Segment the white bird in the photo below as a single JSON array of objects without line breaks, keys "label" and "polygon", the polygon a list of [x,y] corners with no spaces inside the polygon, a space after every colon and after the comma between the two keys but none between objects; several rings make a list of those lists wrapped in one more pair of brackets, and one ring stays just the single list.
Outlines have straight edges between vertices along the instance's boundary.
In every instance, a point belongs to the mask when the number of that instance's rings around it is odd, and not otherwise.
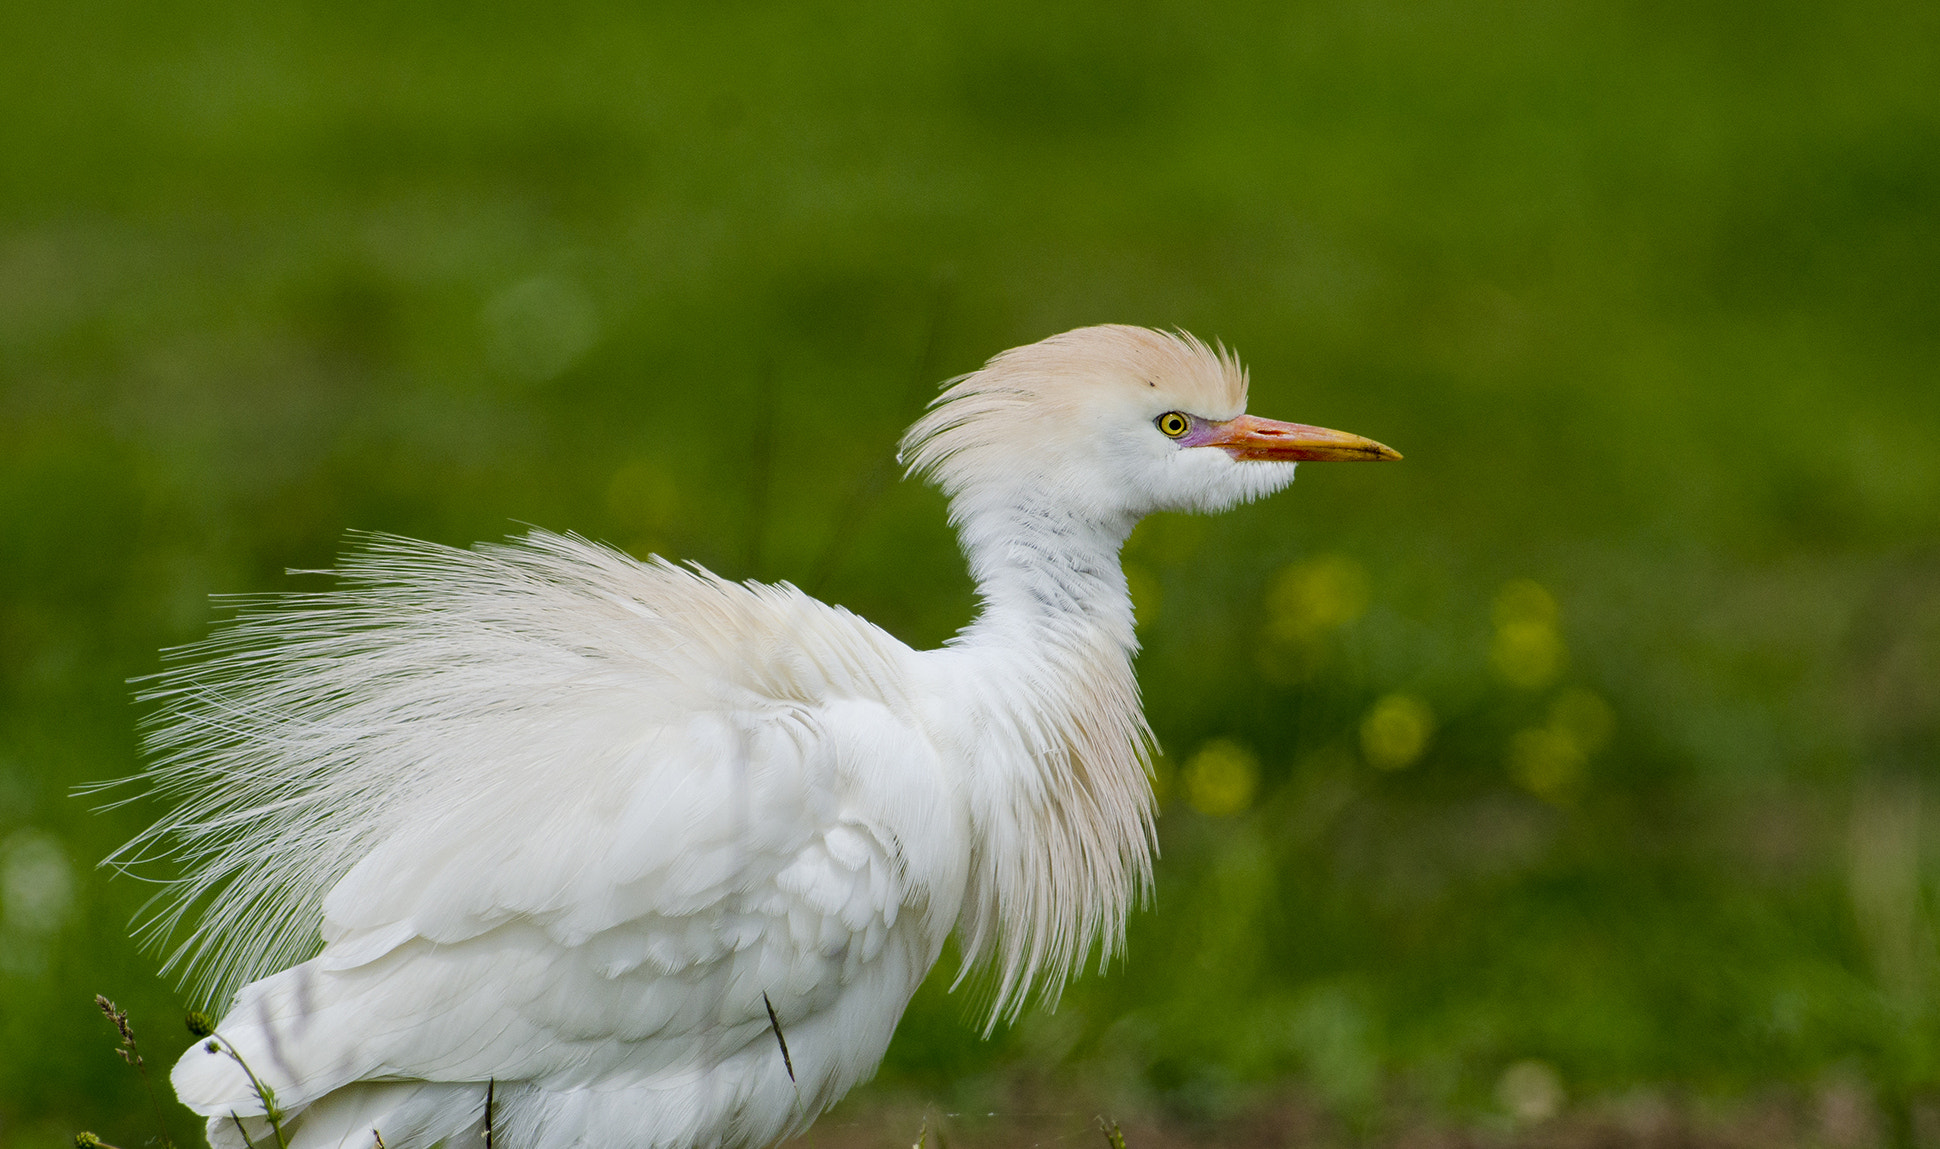
[{"label": "white bird", "polygon": [[173,1085],[219,1147],[267,1144],[266,1086],[292,1149],[484,1143],[527,1148],[764,1146],[797,1132],[875,1069],[910,998],[956,930],[968,968],[994,971],[993,1026],[1037,994],[1050,1001],[1095,944],[1108,960],[1152,875],[1151,744],[1130,662],[1137,645],[1119,549],[1140,517],[1155,510],[1216,511],[1284,488],[1300,460],[1399,458],[1360,436],[1244,415],[1247,375],[1235,359],[1188,336],[1100,325],[1011,350],[947,387],[902,442],[909,469],[941,485],[980,591],[978,617],[943,649],[915,651],[864,620],[785,585],[743,584],[547,532],[467,551],[378,537],[341,566],[341,590],[260,600],[163,674],[149,783],[178,807],[116,856],[124,862],[171,853],[186,869],[161,929],[200,906],[201,922],[175,955],[211,999],[240,985],[210,1042],[194,1044],[173,1069]]}]

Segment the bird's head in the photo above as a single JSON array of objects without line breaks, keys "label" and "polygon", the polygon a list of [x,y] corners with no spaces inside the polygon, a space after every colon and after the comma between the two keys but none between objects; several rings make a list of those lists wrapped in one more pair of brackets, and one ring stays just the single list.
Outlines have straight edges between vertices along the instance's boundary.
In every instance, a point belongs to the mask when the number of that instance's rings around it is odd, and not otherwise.
[{"label": "bird's head", "polygon": [[1233,355],[1187,336],[1120,324],[1076,329],[997,355],[978,371],[952,382],[904,437],[900,458],[943,488],[959,517],[982,505],[1060,506],[1096,522],[1126,524],[1156,510],[1216,511],[1280,490],[1292,481],[1298,461],[1400,459],[1398,452],[1358,435],[1245,415],[1248,375]]}]

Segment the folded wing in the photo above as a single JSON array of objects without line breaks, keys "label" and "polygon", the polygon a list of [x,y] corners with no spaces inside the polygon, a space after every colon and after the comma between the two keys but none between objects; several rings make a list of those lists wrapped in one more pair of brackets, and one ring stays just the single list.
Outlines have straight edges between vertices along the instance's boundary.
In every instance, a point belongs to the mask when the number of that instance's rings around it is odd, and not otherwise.
[{"label": "folded wing", "polygon": [[[784,587],[746,587],[557,536],[536,535],[523,543],[468,552],[382,539],[345,565],[345,590],[257,604],[163,679],[154,786],[184,803],[126,857],[171,850],[191,864],[165,925],[193,904],[210,903],[202,925],[176,956],[215,971],[212,990],[249,978],[222,1027],[292,1107],[357,1081],[518,1079],[559,1087],[680,1074],[772,1039],[769,1007],[808,1037],[826,1020],[858,1024],[845,993],[891,994],[890,1025],[955,917],[965,861],[936,846],[957,841],[943,768],[897,692],[904,648],[869,624]],[[252,1097],[227,1058],[191,1051],[176,1073],[185,1100],[206,1112],[251,1112]],[[831,1085],[848,1071],[839,1052],[802,1048],[796,1060]]]}]

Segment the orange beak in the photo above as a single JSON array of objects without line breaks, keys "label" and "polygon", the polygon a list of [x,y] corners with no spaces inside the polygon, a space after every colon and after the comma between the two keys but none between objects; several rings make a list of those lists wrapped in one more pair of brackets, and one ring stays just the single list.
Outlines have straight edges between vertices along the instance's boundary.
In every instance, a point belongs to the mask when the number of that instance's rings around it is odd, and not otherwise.
[{"label": "orange beak", "polygon": [[1194,445],[1220,446],[1235,459],[1249,461],[1393,461],[1403,458],[1399,453],[1382,444],[1358,435],[1324,428],[1242,415],[1229,421],[1209,425],[1210,435]]}]

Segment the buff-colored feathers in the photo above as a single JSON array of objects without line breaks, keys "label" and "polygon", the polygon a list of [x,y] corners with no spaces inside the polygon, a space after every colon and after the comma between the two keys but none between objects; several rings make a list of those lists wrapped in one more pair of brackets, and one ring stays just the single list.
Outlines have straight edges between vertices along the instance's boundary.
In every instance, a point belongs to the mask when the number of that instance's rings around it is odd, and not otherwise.
[{"label": "buff-colored feathers", "polygon": [[1213,349],[1193,336],[1124,325],[1101,325],[1073,330],[996,355],[981,369],[952,382],[904,437],[901,456],[912,472],[930,477],[952,496],[979,482],[1004,481],[1059,453],[1055,440],[1087,434],[1118,412],[1135,412],[1144,419],[1174,408],[1211,419],[1228,419],[1244,411],[1249,379],[1238,359],[1222,348]]}]

